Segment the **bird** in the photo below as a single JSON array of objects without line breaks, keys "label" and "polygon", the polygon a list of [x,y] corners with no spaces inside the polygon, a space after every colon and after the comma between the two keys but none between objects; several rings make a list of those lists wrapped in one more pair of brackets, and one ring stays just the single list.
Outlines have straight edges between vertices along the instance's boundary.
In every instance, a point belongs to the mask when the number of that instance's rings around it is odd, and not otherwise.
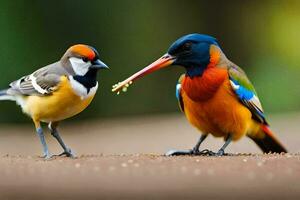
[{"label": "bird", "polygon": [[[219,156],[227,155],[224,149],[233,141],[237,141],[246,136],[252,139],[260,148],[265,153],[284,153],[288,151],[279,141],[271,130],[268,123],[260,101],[254,87],[243,70],[237,65],[230,61],[225,55],[216,38],[208,35],[196,33],[192,33],[181,37],[170,46],[166,54],[154,62],[125,80],[113,86],[112,92],[126,91],[128,86],[134,81],[157,70],[170,66],[179,66],[185,68],[185,73],[181,75],[176,86],[176,95],[180,108],[190,123],[199,130],[201,134],[195,146],[189,150],[171,150],[165,154],[171,156],[182,155],[201,155],[205,154]],[[205,149],[201,152],[199,147],[208,135],[224,138],[225,144],[216,152]]]},{"label": "bird", "polygon": [[59,61],[48,65],[37,70],[31,74],[24,76],[17,80],[9,84],[8,88],[0,91],[0,100],[8,100],[15,101],[21,107],[23,112],[33,120],[37,134],[42,145],[43,151],[43,157],[49,160],[52,156],[49,152],[42,128],[41,123],[47,123],[52,136],[56,139],[63,149],[63,153],[58,156],[76,157],[75,153],[64,143],[57,129],[60,121],[71,117],[83,111],[90,104],[94,97],[98,88],[97,73],[99,69],[108,69],[107,65],[99,59],[99,54],[95,48],[91,46],[83,44],[76,44],[67,49]]}]

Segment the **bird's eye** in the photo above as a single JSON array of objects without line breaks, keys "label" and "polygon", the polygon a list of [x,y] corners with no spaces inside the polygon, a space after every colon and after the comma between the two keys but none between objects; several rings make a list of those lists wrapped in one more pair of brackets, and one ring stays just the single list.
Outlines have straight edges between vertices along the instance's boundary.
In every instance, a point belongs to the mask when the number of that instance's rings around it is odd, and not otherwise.
[{"label": "bird's eye", "polygon": [[184,43],[182,47],[182,50],[185,51],[190,51],[192,47],[192,43],[190,42],[186,42],[188,43]]},{"label": "bird's eye", "polygon": [[88,58],[84,57],[82,57],[82,59],[84,62],[88,62],[89,61]]}]

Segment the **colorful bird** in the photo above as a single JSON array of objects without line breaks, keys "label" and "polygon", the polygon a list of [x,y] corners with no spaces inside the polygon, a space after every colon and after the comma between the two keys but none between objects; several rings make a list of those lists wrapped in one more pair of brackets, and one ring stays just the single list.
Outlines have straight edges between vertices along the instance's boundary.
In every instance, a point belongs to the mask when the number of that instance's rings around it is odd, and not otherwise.
[{"label": "colorful bird", "polygon": [[[236,141],[246,135],[254,141],[265,153],[272,152],[280,153],[287,152],[283,146],[275,137],[271,131],[266,120],[262,107],[256,92],[253,86],[242,69],[227,59],[220,47],[216,39],[210,36],[201,34],[189,34],[180,38],[171,45],[167,53],[156,61],[127,79],[113,87],[113,91],[118,91],[125,87],[128,87],[129,83],[145,75],[162,68],[172,65],[178,65],[184,67],[186,71],[180,78],[176,86],[176,95],[181,109],[185,114],[189,122],[202,132],[200,139],[192,150],[182,151],[170,151],[166,155],[199,155],[197,154],[224,155],[225,149],[231,141]],[[223,137],[226,143],[221,147],[217,153],[208,150],[200,151],[199,148],[202,142],[207,138],[209,133],[216,137]]]},{"label": "colorful bird", "polygon": [[74,154],[71,149],[67,147],[61,138],[57,130],[57,127],[60,121],[73,116],[84,110],[91,102],[94,97],[98,87],[98,83],[96,79],[97,73],[99,69],[108,69],[107,65],[100,61],[98,52],[92,47],[87,45],[80,44],[70,47],[59,61],[41,68],[29,75],[23,77],[11,83],[9,88],[4,90],[0,91],[0,100],[9,100],[16,101],[17,104],[20,105],[24,113],[31,117],[35,125],[36,131],[42,144],[44,156],[47,159],[51,157],[45,139],[41,125],[41,122],[45,122],[49,124],[49,128],[51,133],[57,140],[62,147],[64,151],[61,155],[65,155],[69,157],[74,157]]}]

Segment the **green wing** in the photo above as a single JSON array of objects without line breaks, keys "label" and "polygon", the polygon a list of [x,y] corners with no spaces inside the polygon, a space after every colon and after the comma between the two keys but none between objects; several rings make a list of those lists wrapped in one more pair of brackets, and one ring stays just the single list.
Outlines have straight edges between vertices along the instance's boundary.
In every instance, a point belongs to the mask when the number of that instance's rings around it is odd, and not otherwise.
[{"label": "green wing", "polygon": [[263,110],[259,99],[253,85],[252,84],[245,73],[242,69],[235,65],[229,67],[228,71],[231,85],[235,93],[241,102],[250,110],[252,114],[254,119],[262,123],[267,124]]}]

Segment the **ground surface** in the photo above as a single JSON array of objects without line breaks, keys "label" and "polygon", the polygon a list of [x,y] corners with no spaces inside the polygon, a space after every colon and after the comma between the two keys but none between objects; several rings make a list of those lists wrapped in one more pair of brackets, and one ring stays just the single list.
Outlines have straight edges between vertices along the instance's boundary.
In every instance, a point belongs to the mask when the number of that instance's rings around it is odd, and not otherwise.
[{"label": "ground surface", "polygon": [[[250,155],[246,154],[222,157],[166,157],[161,155],[171,148],[187,149],[193,146],[198,136],[196,131],[186,121],[182,116],[176,115],[123,119],[105,120],[63,125],[61,129],[63,138],[77,152],[78,158],[74,159],[56,157],[48,161],[39,158],[40,148],[38,140],[30,126],[0,126],[0,199],[142,199],[300,199],[300,153],[300,145],[299,128],[300,117],[299,113],[282,116],[271,116],[273,130],[287,147],[291,153],[283,155],[263,155],[253,143],[246,138],[229,146],[228,152],[235,153],[253,153]],[[203,147],[217,150],[224,141],[210,137]],[[47,139],[52,153],[59,153],[60,149],[50,135]]]}]

